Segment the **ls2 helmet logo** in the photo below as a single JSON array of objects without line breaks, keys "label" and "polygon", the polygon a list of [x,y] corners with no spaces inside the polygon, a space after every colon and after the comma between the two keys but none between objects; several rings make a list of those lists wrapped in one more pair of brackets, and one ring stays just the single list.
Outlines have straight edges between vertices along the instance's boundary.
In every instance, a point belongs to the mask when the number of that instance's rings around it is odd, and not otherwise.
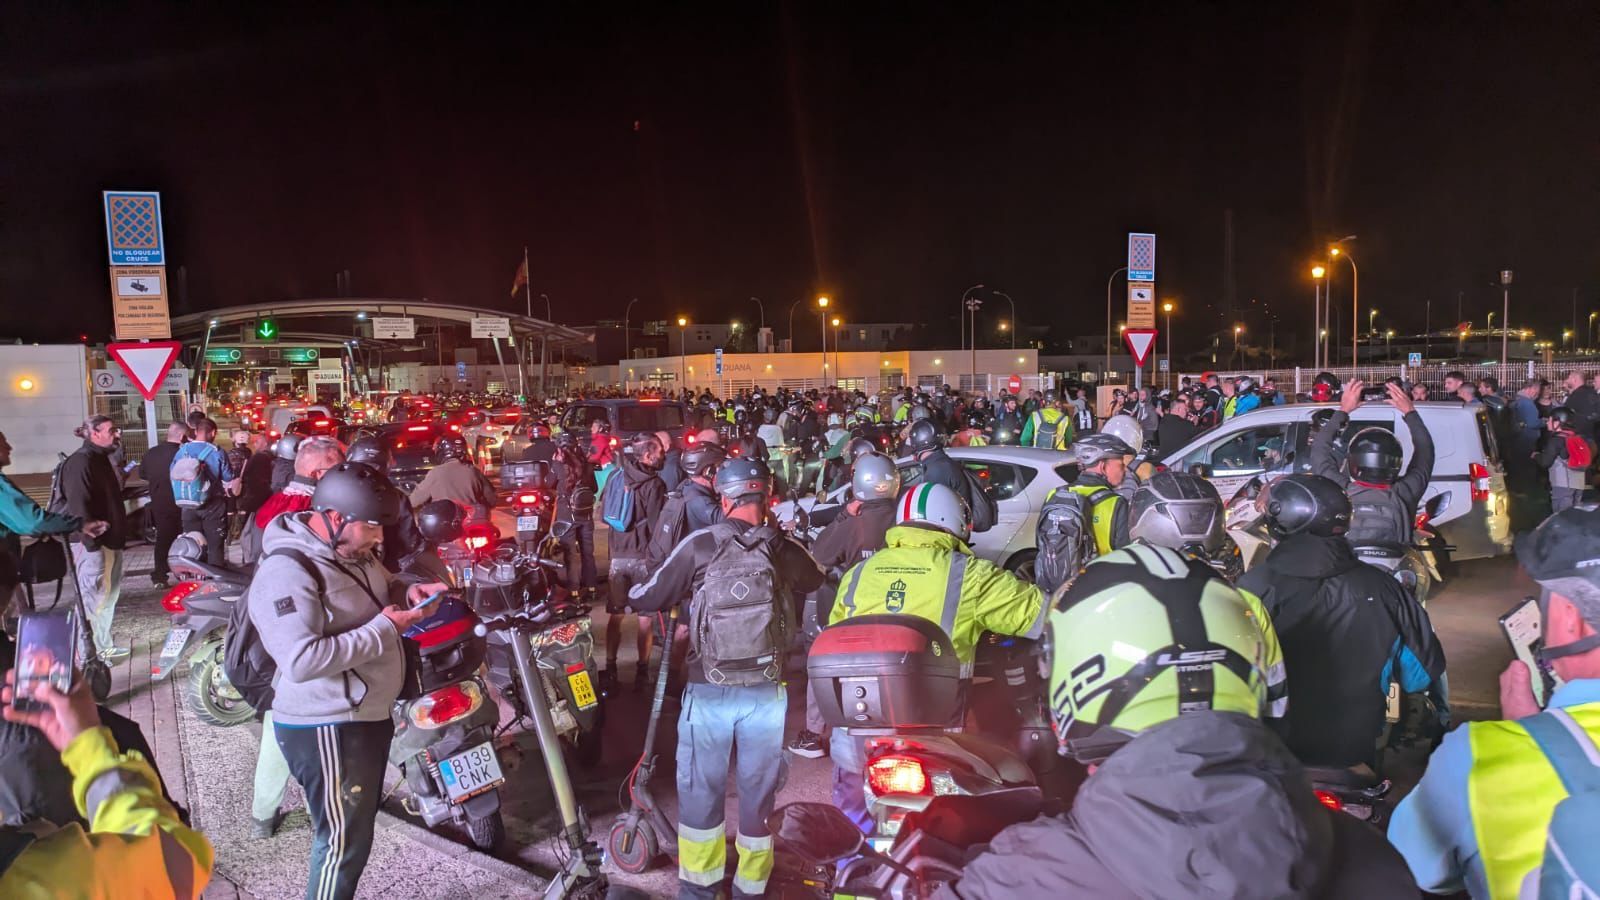
[{"label": "ls2 helmet logo", "polygon": [[885,605],[888,613],[900,613],[905,606],[907,584],[902,580],[898,579],[890,584],[885,597]]}]

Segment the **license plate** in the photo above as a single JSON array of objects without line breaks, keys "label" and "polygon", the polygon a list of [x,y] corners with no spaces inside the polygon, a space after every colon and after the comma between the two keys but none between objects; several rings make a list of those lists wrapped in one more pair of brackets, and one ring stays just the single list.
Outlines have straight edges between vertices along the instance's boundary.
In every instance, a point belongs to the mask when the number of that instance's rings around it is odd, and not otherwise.
[{"label": "license plate", "polygon": [[539,530],[539,516],[535,515],[518,515],[516,527],[518,532],[530,532]]},{"label": "license plate", "polygon": [[456,804],[473,796],[495,788],[505,780],[492,744],[486,742],[442,761],[439,766],[449,799]]},{"label": "license plate", "polygon": [[572,689],[575,701],[580,709],[589,709],[597,704],[597,698],[589,675],[586,670],[580,670],[569,674],[569,683]]},{"label": "license plate", "polygon": [[169,633],[165,640],[160,656],[164,659],[170,657],[175,657],[180,654],[193,631],[189,628],[174,628]]}]

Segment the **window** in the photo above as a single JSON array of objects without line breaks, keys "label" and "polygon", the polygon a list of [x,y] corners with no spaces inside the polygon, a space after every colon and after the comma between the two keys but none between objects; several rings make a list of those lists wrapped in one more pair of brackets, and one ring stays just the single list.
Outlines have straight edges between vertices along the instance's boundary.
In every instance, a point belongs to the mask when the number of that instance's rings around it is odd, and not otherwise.
[{"label": "window", "polygon": [[1002,501],[1019,495],[1038,473],[1032,468],[1013,464],[964,459],[959,460],[964,467],[975,474],[986,490],[996,501]]},{"label": "window", "polygon": [[652,432],[682,428],[684,423],[682,407],[674,405],[651,405],[625,406],[617,407],[619,430],[625,433],[642,432]]},{"label": "window", "polygon": [[588,435],[593,421],[604,421],[608,419],[606,408],[599,406],[575,406],[568,410],[562,421],[562,430],[578,432],[582,435]]},{"label": "window", "polygon": [[889,329],[880,329],[880,336],[881,340],[888,342],[891,337],[891,333]]},{"label": "window", "polygon": [[868,334],[866,329],[859,329],[858,334],[859,341],[864,342],[867,340],[867,334]]},{"label": "window", "polygon": [[1246,476],[1274,470],[1283,464],[1286,451],[1287,425],[1278,424],[1249,429],[1202,448],[1185,460],[1185,469],[1196,463],[1203,463],[1210,466],[1214,476]]}]

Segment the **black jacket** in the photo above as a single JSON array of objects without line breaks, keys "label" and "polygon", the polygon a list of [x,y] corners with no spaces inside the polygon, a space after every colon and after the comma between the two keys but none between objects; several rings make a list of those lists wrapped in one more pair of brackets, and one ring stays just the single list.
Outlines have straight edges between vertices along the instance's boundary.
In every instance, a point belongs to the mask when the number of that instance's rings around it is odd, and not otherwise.
[{"label": "black jacket", "polygon": [[242,484],[239,508],[252,513],[260,508],[272,493],[271,484],[272,471],[275,458],[272,454],[265,452],[253,453],[242,470]]},{"label": "black jacket", "polygon": [[812,545],[811,552],[817,563],[825,569],[847,569],[884,547],[886,531],[894,524],[896,502],[893,498],[863,502],[855,515],[844,513],[824,528]]},{"label": "black jacket", "polygon": [[1563,405],[1572,410],[1579,419],[1575,429],[1581,434],[1587,437],[1593,437],[1596,424],[1600,422],[1600,394],[1590,384],[1584,384],[1569,393]]},{"label": "black jacket", "polygon": [[1160,458],[1167,459],[1175,452],[1183,448],[1198,432],[1198,425],[1179,415],[1171,413],[1161,416],[1156,433],[1156,441]]},{"label": "black jacket", "polygon": [[681,451],[673,447],[665,453],[662,467],[658,475],[668,491],[677,490],[686,477],[681,465]]},{"label": "black jacket", "polygon": [[996,414],[989,425],[989,432],[992,442],[997,444],[1020,445],[1021,435],[1026,420],[1020,409],[1014,412],[1008,412],[1003,409]]},{"label": "black jacket", "polygon": [[151,506],[158,512],[170,514],[178,511],[171,486],[169,470],[181,443],[166,441],[151,449],[140,460],[140,475],[148,486]]},{"label": "black jacket", "polygon": [[922,481],[926,483],[941,484],[954,490],[968,502],[970,508],[971,498],[968,492],[968,485],[959,465],[942,449],[935,449],[922,458],[920,462],[922,469]]},{"label": "black jacket", "polygon": [[1262,563],[1244,574],[1237,585],[1262,599],[1281,642],[1288,683],[1287,744],[1307,764],[1343,766],[1374,762],[1376,743],[1384,726],[1386,686],[1381,678],[1399,646],[1420,664],[1436,687],[1445,669],[1445,657],[1425,610],[1387,572],[1358,560],[1345,539],[1301,534],[1282,539]]},{"label": "black jacket", "polygon": [[942,898],[1094,898],[1098,900],[1193,897],[1277,900],[1284,898],[1371,900],[1418,897],[1418,889],[1404,860],[1380,832],[1346,814],[1327,809],[1318,802],[1299,764],[1264,725],[1244,715],[1222,712],[1196,712],[1155,725],[1118,750],[1084,783],[1068,815],[1043,817],[1002,830],[984,852],[967,864],[960,879],[935,894]]},{"label": "black jacket", "polygon": [[98,539],[79,533],[86,549],[124,549],[127,538],[121,481],[109,458],[113,448],[102,448],[85,439],[82,447],[67,458],[60,468],[59,487],[67,512],[86,521],[105,520],[109,527]]},{"label": "black jacket", "polygon": [[1404,416],[1413,444],[1412,459],[1395,483],[1389,486],[1376,486],[1352,481],[1334,449],[1334,441],[1345,429],[1350,417],[1341,410],[1336,410],[1314,439],[1310,451],[1312,473],[1333,480],[1346,489],[1352,503],[1352,517],[1347,540],[1357,544],[1373,542],[1410,544],[1417,507],[1429,483],[1435,459],[1435,448],[1432,438],[1419,413],[1414,411]]},{"label": "black jacket", "polygon": [[280,492],[293,480],[295,473],[293,460],[274,456],[270,470],[269,495]]},{"label": "black jacket", "polygon": [[[552,459],[552,471],[556,478],[556,520],[563,522],[574,522],[580,519],[587,520],[592,518],[593,506],[597,501],[597,483],[593,468],[579,450],[557,450]],[[586,498],[589,509],[575,512],[571,504],[576,494]]]},{"label": "black jacket", "polygon": [[685,478],[680,484],[678,489],[685,499],[688,531],[692,532],[723,521],[724,517],[719,499],[714,490],[689,478]]},{"label": "black jacket", "polygon": [[532,440],[524,451],[522,459],[527,462],[553,462],[557,452],[556,446],[553,439],[545,438]]},{"label": "black jacket", "polygon": [[648,543],[657,518],[665,502],[666,488],[656,473],[641,466],[631,454],[620,454],[621,472],[611,476],[606,487],[607,492],[614,489],[613,482],[618,480],[634,494],[633,522],[628,531],[620,532],[611,529],[608,534],[611,559],[648,559]]}]

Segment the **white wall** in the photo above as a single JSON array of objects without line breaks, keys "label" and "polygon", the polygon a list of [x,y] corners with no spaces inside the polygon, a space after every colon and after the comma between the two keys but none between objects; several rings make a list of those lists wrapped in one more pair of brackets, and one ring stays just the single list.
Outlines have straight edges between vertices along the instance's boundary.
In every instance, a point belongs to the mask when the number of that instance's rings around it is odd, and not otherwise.
[{"label": "white wall", "polygon": [[[89,396],[87,354],[84,345],[0,345],[0,428],[13,448],[8,474],[48,473],[53,469],[59,451],[71,451],[82,443],[72,433],[89,412]],[[26,378],[33,382],[33,390],[22,390],[21,381]]]}]

